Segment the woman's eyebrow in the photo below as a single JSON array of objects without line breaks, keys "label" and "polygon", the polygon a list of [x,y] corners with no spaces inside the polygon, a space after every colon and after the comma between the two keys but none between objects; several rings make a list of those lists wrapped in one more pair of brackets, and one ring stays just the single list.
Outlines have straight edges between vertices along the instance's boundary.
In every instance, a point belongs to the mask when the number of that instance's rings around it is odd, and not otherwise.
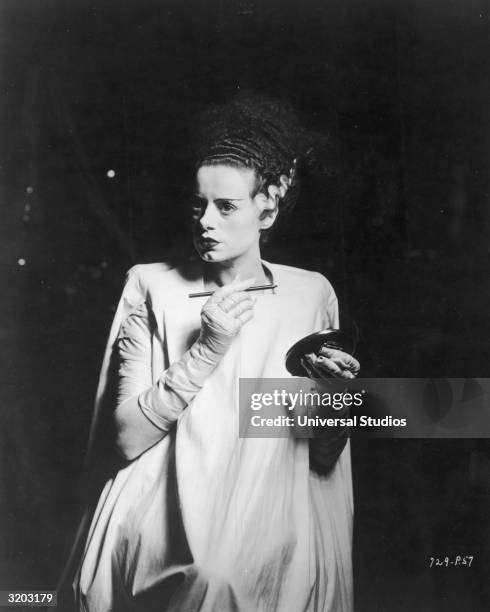
[{"label": "woman's eyebrow", "polygon": [[[233,198],[221,197],[213,200],[213,201],[217,202],[230,201],[244,201],[245,198]],[[205,201],[208,200],[202,196],[198,194],[195,194],[195,198]]]}]

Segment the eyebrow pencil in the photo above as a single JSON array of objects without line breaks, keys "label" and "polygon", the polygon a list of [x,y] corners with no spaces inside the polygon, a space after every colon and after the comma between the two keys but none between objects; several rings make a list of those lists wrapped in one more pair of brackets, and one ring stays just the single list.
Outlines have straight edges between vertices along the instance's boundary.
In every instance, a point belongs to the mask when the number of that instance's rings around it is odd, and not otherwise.
[{"label": "eyebrow pencil", "polygon": [[[272,285],[263,285],[253,286],[246,289],[244,291],[249,292],[265,290],[271,289],[269,290],[275,289],[278,285]],[[192,293],[188,295],[189,298],[206,297],[211,296],[215,291],[206,291],[204,292]]]}]

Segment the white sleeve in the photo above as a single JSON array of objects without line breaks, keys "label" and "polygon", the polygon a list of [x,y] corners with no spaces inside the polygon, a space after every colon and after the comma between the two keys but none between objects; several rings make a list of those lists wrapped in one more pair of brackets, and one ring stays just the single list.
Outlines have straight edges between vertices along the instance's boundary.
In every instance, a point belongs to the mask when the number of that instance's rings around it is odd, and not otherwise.
[{"label": "white sleeve", "polygon": [[122,324],[116,342],[116,346],[118,361],[118,378],[117,401],[118,405],[130,398],[138,395],[152,386],[151,355],[152,347],[150,326],[147,306],[143,303],[130,314]]},{"label": "white sleeve", "polygon": [[183,399],[179,393],[165,383],[167,375],[170,369],[163,371],[159,380],[154,385],[152,378],[152,332],[149,312],[146,304],[142,303],[122,323],[116,342],[118,367],[117,408],[130,399],[137,397],[139,407],[145,416],[154,426],[163,431],[169,431],[187,405],[190,397]]},{"label": "white sleeve", "polygon": [[325,328],[339,329],[339,309],[337,297],[332,285],[326,278],[322,276],[322,299],[325,306],[324,308],[325,316]]}]

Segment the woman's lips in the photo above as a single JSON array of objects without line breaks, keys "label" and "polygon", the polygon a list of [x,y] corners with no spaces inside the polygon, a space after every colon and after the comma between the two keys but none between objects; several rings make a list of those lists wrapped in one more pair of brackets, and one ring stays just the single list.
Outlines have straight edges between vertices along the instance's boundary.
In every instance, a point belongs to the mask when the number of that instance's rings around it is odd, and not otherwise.
[{"label": "woman's lips", "polygon": [[214,247],[215,245],[219,244],[219,242],[211,238],[207,237],[199,237],[198,242],[199,246],[204,249],[210,249]]}]

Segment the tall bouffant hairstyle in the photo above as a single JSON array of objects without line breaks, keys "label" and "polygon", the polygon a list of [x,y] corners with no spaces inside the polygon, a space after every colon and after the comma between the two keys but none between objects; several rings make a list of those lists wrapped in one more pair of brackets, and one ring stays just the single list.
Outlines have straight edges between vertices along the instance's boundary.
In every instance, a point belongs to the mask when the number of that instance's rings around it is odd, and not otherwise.
[{"label": "tall bouffant hairstyle", "polygon": [[289,103],[261,95],[247,93],[238,95],[227,104],[213,106],[200,115],[196,121],[194,133],[194,169],[204,165],[225,165],[254,169],[257,181],[254,195],[261,192],[268,196],[268,188],[272,185],[285,187],[284,197],[279,198],[278,205],[281,211],[289,211],[297,201],[302,178],[311,173],[332,176],[336,174],[332,142],[327,134],[309,131],[301,125],[297,114]]}]

